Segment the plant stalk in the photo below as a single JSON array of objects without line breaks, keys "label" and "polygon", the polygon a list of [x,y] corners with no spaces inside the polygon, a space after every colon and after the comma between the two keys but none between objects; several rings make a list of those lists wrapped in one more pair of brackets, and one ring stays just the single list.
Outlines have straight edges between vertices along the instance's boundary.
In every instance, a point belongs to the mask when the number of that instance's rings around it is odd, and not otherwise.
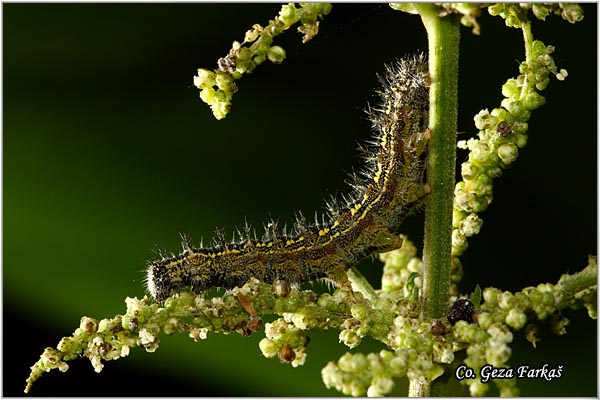
[{"label": "plant stalk", "polygon": [[458,81],[459,19],[454,16],[439,18],[438,8],[430,4],[422,4],[419,8],[429,38],[429,65],[431,82],[430,93],[430,122],[431,138],[427,163],[428,182],[432,187],[432,192],[428,199],[425,219],[423,288],[421,310],[423,318],[440,318],[447,312],[450,280],[451,240],[453,199],[455,180],[456,142],[458,99],[457,89]]},{"label": "plant stalk", "polygon": [[[432,189],[426,205],[423,259],[424,263],[421,299],[421,319],[442,318],[447,312],[450,283],[452,217],[455,177],[456,143],[458,100],[458,53],[460,38],[460,19],[455,15],[439,17],[440,8],[432,4],[421,3],[414,5],[421,16],[428,35],[429,50],[430,94],[430,122],[431,138],[427,163],[428,181]],[[410,382],[409,396],[438,396],[443,395],[444,384],[419,380]]]}]

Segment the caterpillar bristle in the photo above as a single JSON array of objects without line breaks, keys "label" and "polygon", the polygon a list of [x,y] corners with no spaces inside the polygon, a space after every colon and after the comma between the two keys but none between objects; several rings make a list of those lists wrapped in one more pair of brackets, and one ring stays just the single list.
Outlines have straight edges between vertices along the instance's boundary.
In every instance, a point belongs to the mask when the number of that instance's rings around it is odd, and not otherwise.
[{"label": "caterpillar bristle", "polygon": [[183,253],[184,252],[193,250],[192,249],[191,240],[188,234],[184,233],[180,233],[181,243]]},{"label": "caterpillar bristle", "polygon": [[225,238],[225,233],[223,229],[219,227],[215,227],[215,237],[214,235],[213,241],[214,245],[222,248],[226,248],[227,244],[227,242]]}]

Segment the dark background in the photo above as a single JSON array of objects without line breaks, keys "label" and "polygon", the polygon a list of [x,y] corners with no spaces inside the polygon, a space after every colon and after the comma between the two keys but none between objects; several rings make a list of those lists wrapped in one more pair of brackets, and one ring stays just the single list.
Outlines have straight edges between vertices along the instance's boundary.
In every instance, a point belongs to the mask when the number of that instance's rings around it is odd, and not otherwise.
[{"label": "dark background", "polygon": [[[384,4],[335,4],[315,40],[304,45],[293,28],[276,40],[289,54],[282,66],[266,63],[241,81],[229,117],[217,122],[191,83],[197,68],[213,66],[254,22],[264,25],[279,12],[279,4],[3,4],[3,180],[3,304],[3,396],[21,395],[30,369],[46,346],[54,346],[77,327],[81,316],[108,317],[125,312],[125,296],[144,296],[143,269],[158,247],[178,253],[180,231],[209,240],[216,225],[231,231],[246,219],[259,228],[270,215],[289,222],[298,209],[309,215],[321,210],[327,193],[346,192],[345,174],[361,164],[355,145],[369,137],[369,125],[363,111],[377,87],[376,74],[396,58],[426,48],[426,35],[418,17],[393,11]],[[531,116],[529,142],[516,163],[496,182],[494,202],[483,215],[483,232],[470,240],[470,249],[462,259],[466,273],[460,291],[470,293],[477,283],[512,291],[543,282],[556,282],[562,273],[580,270],[597,250],[596,5],[589,5],[582,23],[571,25],[555,16],[533,26],[534,36],[556,47],[555,62],[570,73],[565,82],[554,81],[544,93],[548,103]],[[210,334],[207,341],[195,343],[184,335],[162,337],[158,351],[152,355],[136,347],[128,358],[106,364],[102,373],[96,374],[86,358],[71,362],[68,373],[50,372],[33,385],[32,396],[191,395],[324,396],[340,394],[324,388],[319,370],[347,351],[334,332],[312,333],[306,365],[296,369],[262,357],[257,345],[263,333],[247,338]],[[465,140],[477,133],[472,118],[480,109],[499,105],[501,84],[516,73],[523,56],[521,33],[483,11],[481,37],[462,28],[459,131]],[[523,339],[522,332],[516,334],[511,365],[564,364],[562,380],[519,382],[523,396],[597,396],[596,323],[583,312],[565,312],[572,323],[564,337],[549,336],[534,349]],[[421,247],[422,213],[407,220],[403,230]],[[355,351],[376,352],[383,346],[367,340]],[[376,279],[381,267],[365,265]],[[393,394],[406,394],[404,381]],[[460,151],[458,161],[464,161],[467,152]]]}]

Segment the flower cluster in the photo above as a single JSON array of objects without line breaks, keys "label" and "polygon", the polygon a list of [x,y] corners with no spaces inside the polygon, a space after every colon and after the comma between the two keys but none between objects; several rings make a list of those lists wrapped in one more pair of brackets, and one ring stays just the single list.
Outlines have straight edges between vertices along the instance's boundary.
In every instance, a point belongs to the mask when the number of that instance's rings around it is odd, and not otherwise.
[{"label": "flower cluster", "polygon": [[[103,369],[102,361],[115,360],[129,355],[131,348],[141,347],[152,353],[158,348],[160,335],[186,332],[196,341],[207,338],[207,332],[237,332],[246,336],[261,329],[262,324],[256,324],[261,315],[277,314],[283,317],[265,325],[265,337],[260,343],[260,349],[266,357],[278,357],[282,362],[297,366],[304,364],[308,342],[307,330],[339,329],[341,341],[352,349],[367,335],[385,344],[388,349],[375,354],[346,354],[337,363],[331,362],[322,371],[324,384],[351,395],[383,395],[393,390],[395,378],[403,377],[433,381],[454,361],[456,351],[467,348],[466,364],[473,369],[486,364],[503,367],[510,356],[511,331],[525,329],[526,336],[534,345],[548,328],[555,333],[564,334],[568,320],[559,313],[562,309],[587,307],[591,316],[596,316],[596,289],[597,267],[595,258],[590,258],[588,266],[582,272],[564,276],[555,284],[541,284],[514,294],[489,287],[483,291],[483,302],[476,318],[449,323],[448,319],[425,321],[418,318],[418,310],[411,299],[412,291],[407,289],[415,280],[407,279],[404,287],[399,287],[394,291],[367,289],[373,296],[368,298],[350,288],[341,288],[319,295],[284,285],[280,282],[268,284],[253,280],[220,296],[210,298],[185,292],[167,299],[162,306],[147,299],[126,298],[127,310],[125,314],[99,320],[85,316],[72,336],[63,338],[55,349],[47,348],[33,367],[26,390],[45,372],[55,369],[66,372],[70,360],[83,356],[89,358],[97,373]],[[386,269],[400,271],[411,263],[412,244],[406,239],[402,248],[386,256]],[[497,380],[497,384],[502,395],[513,395],[517,393],[511,380]],[[481,381],[467,381],[473,394],[484,394],[486,387]]]},{"label": "flower cluster", "polygon": [[583,10],[578,4],[572,3],[498,3],[489,7],[488,10],[491,15],[497,15],[503,18],[507,27],[519,28],[526,19],[527,10],[531,10],[536,18],[545,22],[546,17],[552,14],[559,15],[565,20],[571,23],[580,22],[583,18]]},{"label": "flower cluster", "polygon": [[[453,343],[450,339],[450,328],[446,329],[446,324],[440,321],[435,321],[430,323],[422,322],[417,319],[398,315],[388,328],[387,338],[385,342],[390,350],[382,350],[378,353],[373,353],[366,355],[359,353],[346,353],[337,362],[329,362],[322,372],[322,377],[326,387],[335,389],[347,395],[358,396],[380,397],[390,393],[395,385],[395,378],[407,377],[412,380],[425,380],[430,382],[444,373],[444,365],[450,364],[454,359]],[[436,324],[442,324],[443,330],[433,329]]]},{"label": "flower cluster", "polygon": [[457,257],[463,254],[468,247],[467,238],[479,233],[483,222],[478,215],[487,209],[493,198],[493,180],[502,175],[502,170],[507,168],[517,159],[519,152],[527,143],[528,122],[532,111],[540,107],[545,103],[545,98],[538,93],[547,87],[552,75],[562,82],[568,75],[566,70],[557,68],[552,57],[555,48],[532,38],[530,24],[527,18],[528,9],[532,9],[537,18],[550,13],[560,14],[570,22],[580,21],[582,17],[580,6],[572,5],[541,5],[497,4],[488,8],[491,15],[499,15],[504,18],[508,26],[522,28],[524,36],[526,53],[526,60],[519,65],[519,76],[508,80],[502,87],[503,99],[500,106],[490,111],[485,108],[474,117],[475,125],[479,131],[478,137],[458,142],[457,147],[470,150],[467,161],[461,165],[462,181],[456,183],[453,215],[452,256]]},{"label": "flower cluster", "polygon": [[[392,292],[406,288],[405,296],[409,297],[411,293],[408,293],[412,287],[421,285],[418,276],[422,269],[422,261],[416,256],[417,250],[413,243],[402,236],[403,242],[401,249],[398,250],[380,254],[379,258],[384,264],[382,280],[382,290],[385,292]],[[417,281],[411,286],[409,282],[411,279]]]},{"label": "flower cluster", "polygon": [[[479,322],[479,324],[469,324],[464,321],[458,321],[454,327],[454,337],[458,344],[466,345],[466,352],[467,356],[464,360],[464,364],[474,370],[480,370],[485,365],[492,365],[497,368],[502,367],[506,367],[511,354],[511,349],[508,345],[513,341],[513,335],[508,326],[500,323],[494,323],[490,324]],[[514,397],[520,393],[516,387],[516,379],[500,379],[496,380],[492,379],[498,388],[501,397]],[[486,394],[489,389],[489,385],[476,378],[462,380],[461,383],[468,385],[471,396],[482,396]],[[481,317],[486,313],[482,313]]]},{"label": "flower cluster", "polygon": [[353,354],[347,353],[340,358],[337,363],[329,362],[322,372],[323,381],[328,388],[332,387],[346,395],[351,395],[357,397],[367,395],[371,397],[380,397],[390,393],[395,385],[393,378],[406,375],[410,363],[416,361],[417,356],[415,351],[405,349],[395,352],[384,350],[366,355],[359,353]]},{"label": "flower cluster", "polygon": [[262,339],[259,345],[263,355],[268,358],[278,357],[282,362],[290,364],[294,367],[296,367],[304,364],[306,357],[305,349],[308,342],[308,338],[305,331],[300,329],[293,324],[286,321],[287,318],[280,318],[271,323],[267,323],[265,327],[266,338]]},{"label": "flower cluster", "polygon": [[[487,288],[483,290],[483,302],[476,318],[477,324],[469,324],[464,321],[458,321],[454,327],[453,333],[457,348],[466,347],[467,356],[463,362],[473,370],[479,370],[487,364],[497,367],[506,367],[511,354],[510,344],[513,339],[513,331],[524,329],[526,338],[535,346],[546,330],[559,335],[565,334],[569,320],[560,312],[566,308],[593,307],[594,312],[596,291],[593,282],[597,275],[597,267],[595,258],[590,258],[588,267],[578,273],[571,275],[565,275],[555,284],[548,283],[540,284],[535,287],[528,287],[516,293],[501,291],[495,288]],[[496,385],[501,396],[513,397],[518,395],[515,379],[491,379]],[[461,383],[469,385],[470,393],[474,396],[481,396],[487,393],[489,386],[479,379],[464,379]]]},{"label": "flower cluster", "polygon": [[286,56],[285,50],[279,46],[272,44],[275,37],[295,24],[300,22],[299,32],[303,34],[303,43],[311,40],[318,32],[320,19],[331,11],[331,4],[325,3],[304,3],[297,6],[291,3],[282,6],[278,16],[265,27],[255,23],[252,28],[246,32],[243,42],[234,41],[228,55],[218,60],[218,69],[213,71],[206,69],[198,69],[198,75],[193,78],[194,85],[200,89],[200,98],[211,107],[214,116],[218,119],[224,118],[230,110],[232,97],[237,90],[237,86],[234,81],[251,72],[259,65],[268,60],[277,64],[283,62]]}]

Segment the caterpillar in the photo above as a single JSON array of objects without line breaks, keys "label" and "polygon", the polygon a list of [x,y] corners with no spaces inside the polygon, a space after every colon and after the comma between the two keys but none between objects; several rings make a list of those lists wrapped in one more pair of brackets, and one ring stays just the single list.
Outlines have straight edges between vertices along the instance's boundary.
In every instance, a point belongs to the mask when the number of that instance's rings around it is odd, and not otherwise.
[{"label": "caterpillar", "polygon": [[361,148],[367,164],[359,175],[353,175],[349,183],[353,191],[341,201],[334,198],[327,202],[324,222],[307,223],[300,213],[291,231],[279,230],[274,222],[270,223],[263,238],[258,240],[247,223],[242,231],[238,231],[239,240],[227,243],[221,230],[217,233],[213,248],[194,247],[184,237],[181,254],[150,262],[147,268],[146,286],[148,291],[158,302],[187,288],[194,293],[201,293],[214,286],[229,289],[243,285],[252,277],[269,284],[279,279],[293,285],[336,276],[369,255],[400,248],[401,238],[395,232],[405,216],[422,203],[431,189],[426,183],[425,162],[430,134],[428,127],[430,81],[425,55],[418,54],[399,60],[385,68],[385,73],[380,77],[379,104],[366,110],[373,127],[373,139]]}]

